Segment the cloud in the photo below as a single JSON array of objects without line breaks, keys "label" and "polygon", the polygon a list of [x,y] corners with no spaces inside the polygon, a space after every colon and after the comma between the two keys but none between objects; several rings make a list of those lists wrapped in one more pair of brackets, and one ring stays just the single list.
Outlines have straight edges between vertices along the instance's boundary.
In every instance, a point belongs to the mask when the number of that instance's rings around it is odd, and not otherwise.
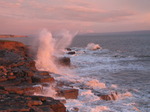
[{"label": "cloud", "polygon": [[[57,6],[56,3],[58,2],[52,4],[50,4],[50,2],[47,2],[47,5],[45,2],[37,1],[34,0],[30,1],[27,0],[26,2],[23,0],[17,0],[16,2],[12,2],[2,1],[0,2],[2,5],[3,6],[0,12],[0,15],[3,15],[15,17],[29,18],[46,19],[64,20],[75,21],[79,21],[98,22],[106,22],[119,21],[126,20],[128,16],[129,17],[135,14],[132,12],[117,10],[112,11],[100,9],[98,8],[91,8],[91,7],[88,3],[84,2],[74,2],[71,0],[70,0],[69,4],[63,4],[62,4],[61,8],[59,4]],[[80,6],[75,4],[70,5],[68,5],[72,3],[76,3],[80,4],[83,3]],[[85,4],[89,6],[90,7],[86,7],[82,5]],[[61,1],[63,0],[58,0]],[[52,5],[54,4],[56,5]],[[9,6],[9,10],[8,8]]]},{"label": "cloud", "polygon": [[[122,2],[118,0],[91,0],[38,0],[1,0],[0,3],[0,23],[3,27],[0,31],[3,31],[9,29],[9,31],[14,31],[21,30],[16,27],[21,27],[22,29],[27,31],[32,30],[30,31],[35,31],[40,28],[47,27],[52,30],[56,30],[65,28],[74,30],[87,31],[93,31],[98,29],[98,31],[101,27],[108,26],[113,29],[115,25],[122,25],[123,27],[122,23],[128,23],[128,27],[130,27],[130,23],[141,23],[142,20],[144,23],[148,23],[149,20],[143,18],[150,18],[149,14],[142,12],[141,8],[145,8],[143,6],[139,8],[139,10],[135,10],[139,5],[134,6],[133,2],[132,1],[132,6],[127,4],[131,3],[130,2],[128,3],[123,0],[121,0],[125,2]],[[138,4],[139,4],[139,0],[138,0]],[[129,8],[126,6],[130,6]],[[134,3],[137,4],[135,1]],[[139,12],[140,9],[141,12]],[[144,15],[143,17],[141,16]]]}]

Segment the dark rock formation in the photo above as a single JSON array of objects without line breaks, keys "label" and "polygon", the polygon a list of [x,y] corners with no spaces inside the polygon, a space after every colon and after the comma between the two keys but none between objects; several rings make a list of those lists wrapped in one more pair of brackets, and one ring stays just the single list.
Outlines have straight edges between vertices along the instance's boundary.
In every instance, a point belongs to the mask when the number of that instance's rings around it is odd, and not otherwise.
[{"label": "dark rock formation", "polygon": [[68,57],[61,57],[63,58],[58,58],[58,62],[57,60],[58,64],[60,64],[64,66],[70,66],[71,64],[70,58]]},{"label": "dark rock formation", "polygon": [[36,93],[42,93],[44,84],[49,85],[55,81],[53,77],[50,76],[48,72],[44,71],[38,71],[35,66],[35,61],[34,63],[33,58],[28,55],[28,50],[26,46],[21,43],[17,42],[4,41],[0,41],[0,112],[23,112],[21,111],[28,112],[66,112],[66,109],[63,104],[59,101],[49,97],[36,96],[32,96]]},{"label": "dark rock formation", "polygon": [[103,95],[105,94],[101,94],[97,95],[101,98],[100,99],[108,101],[109,100],[117,100],[118,98],[118,93],[116,92],[108,94]]},{"label": "dark rock formation", "polygon": [[71,52],[68,52],[66,53],[72,55],[75,54],[75,51],[69,51]]},{"label": "dark rock formation", "polygon": [[66,48],[67,51],[71,51],[73,49],[69,48]]},{"label": "dark rock formation", "polygon": [[60,97],[65,97],[67,99],[77,99],[78,95],[78,89],[68,88],[62,88],[58,90],[58,94],[56,94]]},{"label": "dark rock formation", "polygon": [[14,94],[0,94],[0,112],[66,112],[66,109],[64,105],[59,101],[49,97],[37,96],[29,96]]}]

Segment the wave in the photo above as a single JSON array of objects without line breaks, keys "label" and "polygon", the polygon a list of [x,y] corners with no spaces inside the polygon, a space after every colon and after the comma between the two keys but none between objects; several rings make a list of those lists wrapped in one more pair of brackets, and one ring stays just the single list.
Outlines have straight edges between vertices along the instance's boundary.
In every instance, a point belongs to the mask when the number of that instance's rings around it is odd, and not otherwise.
[{"label": "wave", "polygon": [[86,48],[86,49],[93,50],[102,49],[102,47],[98,44],[93,43],[89,43]]}]

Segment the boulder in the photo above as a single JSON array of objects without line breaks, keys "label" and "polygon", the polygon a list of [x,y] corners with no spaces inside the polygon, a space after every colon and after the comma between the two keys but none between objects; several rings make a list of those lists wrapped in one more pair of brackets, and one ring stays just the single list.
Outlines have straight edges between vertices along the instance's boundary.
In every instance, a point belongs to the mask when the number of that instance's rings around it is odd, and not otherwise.
[{"label": "boulder", "polygon": [[63,57],[58,59],[58,64],[60,64],[64,66],[70,66],[71,64],[70,58],[68,57]]},{"label": "boulder", "polygon": [[54,82],[54,78],[49,75],[34,75],[32,78],[32,82],[35,83],[42,83],[46,82],[49,83],[53,83]]},{"label": "boulder", "polygon": [[109,100],[117,100],[118,98],[118,93],[116,92],[108,94],[103,95],[105,94],[101,94],[97,95],[101,98],[100,99],[108,101]]},{"label": "boulder", "polygon": [[72,55],[75,54],[75,51],[69,51],[71,52],[68,52],[66,53]]},{"label": "boulder", "polygon": [[58,90],[57,96],[58,95],[60,97],[65,97],[67,99],[77,99],[78,95],[78,89],[69,88],[65,88],[65,89]]},{"label": "boulder", "polygon": [[71,48],[66,48],[67,51],[71,51]]}]

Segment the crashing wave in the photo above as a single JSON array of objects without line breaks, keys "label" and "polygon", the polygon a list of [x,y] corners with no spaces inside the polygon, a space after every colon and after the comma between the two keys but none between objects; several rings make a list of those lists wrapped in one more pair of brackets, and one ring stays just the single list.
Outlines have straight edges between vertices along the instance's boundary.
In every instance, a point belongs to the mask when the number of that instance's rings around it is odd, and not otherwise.
[{"label": "crashing wave", "polygon": [[102,49],[102,48],[99,44],[89,43],[86,48],[86,49],[93,50]]}]

